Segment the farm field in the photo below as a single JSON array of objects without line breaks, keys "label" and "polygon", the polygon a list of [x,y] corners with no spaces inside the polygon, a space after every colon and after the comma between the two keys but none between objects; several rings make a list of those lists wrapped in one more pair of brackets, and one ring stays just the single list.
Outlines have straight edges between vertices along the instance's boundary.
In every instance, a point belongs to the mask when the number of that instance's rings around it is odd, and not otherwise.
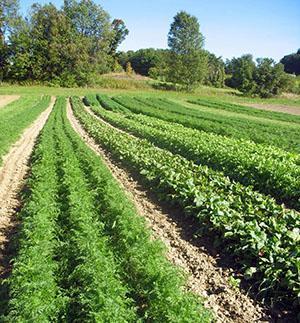
[{"label": "farm field", "polygon": [[[25,88],[15,91],[13,100],[4,102],[0,110],[0,280],[0,321],[7,322],[231,322],[264,322],[278,319],[295,323],[299,314],[300,212],[300,118],[296,115],[252,108],[240,99],[233,100],[230,95],[172,94],[168,96],[161,91],[84,90],[37,88],[30,96]],[[287,99],[282,104],[298,107]]]}]

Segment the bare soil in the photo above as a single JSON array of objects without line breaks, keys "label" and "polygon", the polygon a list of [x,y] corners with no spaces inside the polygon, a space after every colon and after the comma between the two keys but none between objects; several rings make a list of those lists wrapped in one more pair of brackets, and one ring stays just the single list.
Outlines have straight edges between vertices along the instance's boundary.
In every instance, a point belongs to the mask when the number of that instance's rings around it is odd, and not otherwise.
[{"label": "bare soil", "polygon": [[100,156],[112,173],[114,177],[125,191],[129,197],[134,203],[139,214],[145,218],[148,225],[151,229],[153,233],[153,237],[161,240],[166,246],[167,250],[166,257],[175,265],[181,267],[183,271],[187,274],[188,280],[186,288],[205,299],[205,306],[211,309],[215,314],[217,322],[237,322],[241,323],[250,322],[272,322],[271,318],[266,314],[266,310],[252,299],[243,291],[229,282],[234,270],[225,266],[219,266],[220,259],[220,255],[213,251],[213,247],[209,252],[204,243],[193,237],[196,226],[193,219],[186,218],[181,212],[162,203],[157,201],[149,191],[145,190],[136,176],[123,169],[120,165],[111,158],[110,154],[99,146],[95,142],[87,133],[76,119],[73,114],[70,104],[68,102],[67,111],[68,118],[73,127],[91,149]]},{"label": "bare soil", "polygon": [[271,111],[280,112],[295,115],[300,115],[300,107],[285,106],[270,104],[266,104],[250,103],[245,104],[245,105],[258,109],[266,110]]},{"label": "bare soil", "polygon": [[18,95],[0,95],[0,108],[4,107],[8,104],[20,98],[20,96]]},{"label": "bare soil", "polygon": [[55,97],[52,97],[49,107],[35,120],[33,124],[24,131],[21,137],[11,148],[8,154],[3,159],[3,164],[0,168],[0,279],[6,276],[10,270],[9,261],[9,254],[11,237],[15,233],[18,222],[16,215],[17,212],[20,208],[20,202],[19,193],[22,189],[24,185],[24,181],[29,168],[28,163],[37,137],[44,125],[50,113],[55,101]]}]

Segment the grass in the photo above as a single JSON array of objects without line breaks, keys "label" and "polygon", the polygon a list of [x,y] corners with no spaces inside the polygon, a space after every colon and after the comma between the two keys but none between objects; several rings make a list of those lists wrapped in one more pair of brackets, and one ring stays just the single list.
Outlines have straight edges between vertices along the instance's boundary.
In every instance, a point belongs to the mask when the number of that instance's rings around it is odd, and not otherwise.
[{"label": "grass", "polygon": [[[146,81],[114,80],[107,82],[115,88],[99,87],[90,87],[66,88],[52,87],[39,85],[25,86],[4,84],[0,85],[0,95],[16,94],[23,95],[42,95],[40,94],[70,96],[74,95],[83,96],[89,94],[95,94],[100,92],[112,95],[124,94],[146,96],[157,96],[170,98],[185,101],[189,99],[196,99],[200,97],[209,98],[221,99],[225,101],[245,104],[250,103],[275,104],[280,105],[292,106],[300,109],[300,97],[297,96],[290,98],[283,97],[267,99],[255,98],[251,98],[243,96],[233,89],[220,89],[211,87],[203,86],[200,87],[193,93],[171,91],[157,90],[150,87],[144,86]],[[121,82],[120,88],[116,88],[115,82]],[[138,88],[137,82],[141,82],[142,86]]]}]

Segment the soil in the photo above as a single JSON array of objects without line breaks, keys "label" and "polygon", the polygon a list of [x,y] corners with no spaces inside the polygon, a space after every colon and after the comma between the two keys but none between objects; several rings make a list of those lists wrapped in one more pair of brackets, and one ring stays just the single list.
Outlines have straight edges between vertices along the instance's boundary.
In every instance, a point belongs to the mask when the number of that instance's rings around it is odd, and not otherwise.
[{"label": "soil", "polygon": [[20,98],[20,96],[16,95],[0,95],[0,108],[4,107],[8,104]]},{"label": "soil", "polygon": [[166,246],[167,250],[166,257],[175,265],[181,267],[188,277],[186,288],[204,298],[206,307],[211,309],[215,314],[217,322],[237,322],[241,323],[250,322],[273,322],[265,309],[248,296],[246,292],[233,285],[230,280],[234,272],[233,268],[227,266],[220,266],[220,255],[211,248],[207,248],[208,243],[194,237],[195,228],[196,226],[193,219],[185,217],[181,212],[162,203],[157,201],[151,193],[143,188],[137,176],[125,170],[116,162],[111,157],[109,153],[101,148],[87,133],[73,115],[70,104],[68,102],[67,113],[68,117],[72,126],[92,150],[100,156],[112,173],[114,177],[125,191],[129,197],[134,203],[139,214],[145,218],[148,225],[152,231],[154,238],[160,239]]},{"label": "soil", "polygon": [[280,112],[295,115],[300,115],[300,108],[296,107],[286,106],[277,105],[269,104],[263,104],[247,103],[246,105],[254,108],[259,109],[271,111]]},{"label": "soil", "polygon": [[55,101],[55,97],[52,97],[49,107],[35,120],[33,124],[24,131],[21,137],[11,148],[8,154],[3,159],[2,167],[0,167],[0,278],[6,277],[10,271],[9,259],[10,245],[11,239],[15,232],[18,224],[16,213],[21,208],[19,194],[24,185],[24,181],[28,172],[28,163],[37,137],[44,125],[50,113]]}]

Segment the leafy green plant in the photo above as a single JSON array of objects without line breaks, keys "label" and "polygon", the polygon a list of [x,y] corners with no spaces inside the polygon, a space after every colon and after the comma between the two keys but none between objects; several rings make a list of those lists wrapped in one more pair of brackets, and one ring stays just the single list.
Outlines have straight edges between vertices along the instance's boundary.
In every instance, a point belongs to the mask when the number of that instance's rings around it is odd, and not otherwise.
[{"label": "leafy green plant", "polygon": [[258,120],[251,120],[244,117],[236,117],[220,115],[216,112],[201,111],[200,109],[186,107],[166,99],[152,98],[132,98],[128,96],[118,96],[112,98],[117,102],[133,112],[139,114],[141,113],[167,121],[181,124],[187,127],[227,136],[239,139],[244,139],[267,145],[272,145],[288,151],[300,153],[300,138],[299,125],[280,125],[276,122],[266,122]]},{"label": "leafy green plant", "polygon": [[[276,147],[260,145],[249,141],[230,138],[185,127],[179,124],[170,123],[159,119],[143,115],[138,115],[131,113],[119,114],[105,110],[99,107],[98,103],[94,101],[91,108],[95,113],[107,121],[118,127],[130,132],[139,137],[145,138],[160,147],[181,155],[197,164],[206,165],[216,170],[223,171],[225,175],[245,185],[251,185],[262,193],[269,194],[275,198],[280,202],[285,202],[288,206],[300,209],[300,168],[298,164],[298,155],[286,152]],[[101,98],[102,105],[105,106],[105,98]]]},{"label": "leafy green plant", "polygon": [[[147,141],[138,139],[118,131],[98,121],[86,112],[78,98],[73,98],[72,103],[75,114],[85,128],[96,141],[111,153],[113,157],[140,174],[148,187],[156,193],[158,197],[184,210],[187,215],[193,216],[199,220],[199,229],[206,233],[210,232],[223,241],[225,247],[237,257],[242,269],[252,280],[260,295],[278,302],[284,301],[290,305],[297,301],[300,290],[298,279],[298,267],[300,256],[300,250],[298,240],[298,229],[300,225],[300,218],[298,213],[284,208],[276,204],[274,200],[238,183],[232,182],[221,174],[204,166],[196,165],[182,157],[156,147]],[[250,270],[255,266],[256,270],[250,276]]]},{"label": "leafy green plant", "polygon": [[109,170],[104,166],[96,155],[81,141],[64,116],[64,123],[65,131],[73,145],[74,150],[84,172],[91,192],[95,192],[95,203],[98,207],[98,215],[104,224],[104,230],[109,238],[110,244],[116,258],[120,261],[121,275],[130,288],[130,294],[134,300],[138,309],[139,316],[144,320],[171,322],[210,322],[212,318],[210,312],[204,309],[197,297],[189,293],[183,291],[184,276],[166,260],[162,246],[158,241],[152,241],[144,220],[138,216],[132,203],[115,181]]}]

